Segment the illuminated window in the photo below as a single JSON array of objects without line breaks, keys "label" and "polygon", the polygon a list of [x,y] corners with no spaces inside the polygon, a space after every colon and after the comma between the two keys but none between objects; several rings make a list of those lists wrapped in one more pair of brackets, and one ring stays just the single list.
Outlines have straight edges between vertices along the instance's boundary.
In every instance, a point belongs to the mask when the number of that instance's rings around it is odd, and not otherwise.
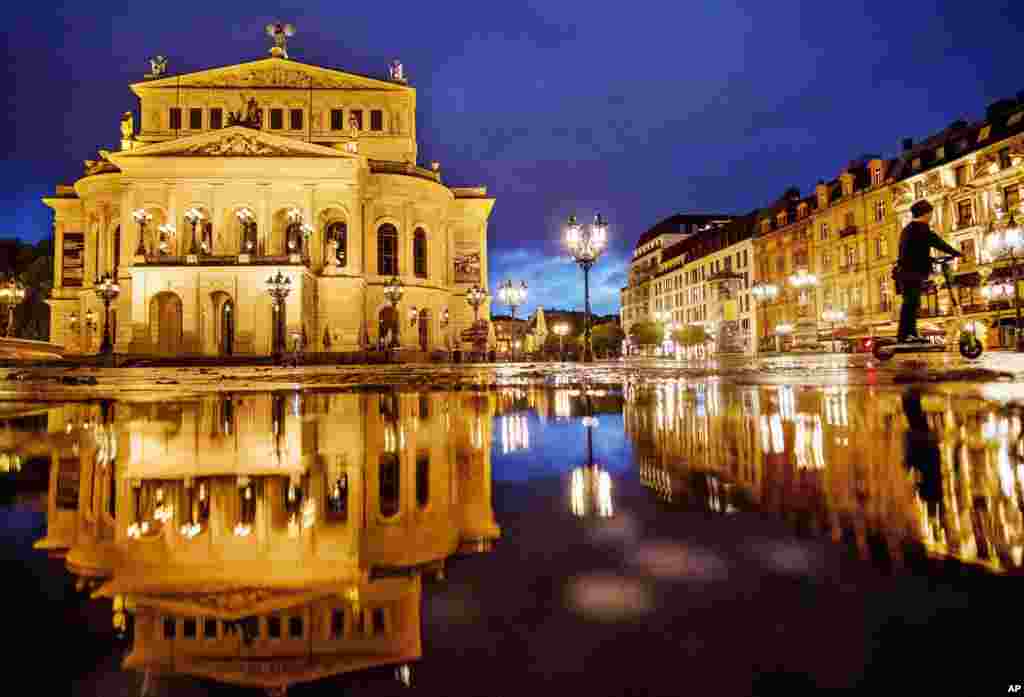
[{"label": "illuminated window", "polygon": [[991,129],[991,125],[985,125],[980,131],[978,137],[978,142],[986,140],[990,135]]},{"label": "illuminated window", "polygon": [[392,224],[384,224],[378,230],[378,275],[396,275],[398,272],[398,238],[397,230]]},{"label": "illuminated window", "polygon": [[885,218],[886,210],[886,205],[884,199],[880,199],[875,202],[875,222],[883,222]]},{"label": "illuminated window", "polygon": [[914,158],[911,163],[912,169],[917,170],[921,168],[921,158]]},{"label": "illuminated window", "polygon": [[999,166],[1001,170],[1007,169],[1012,166],[1009,148],[1003,148],[998,151]]},{"label": "illuminated window", "polygon": [[347,224],[339,221],[330,224],[327,229],[327,239],[337,243],[336,256],[338,267],[345,267],[347,263]]},{"label": "illuminated window", "polygon": [[871,177],[873,185],[877,185],[882,183],[882,170],[880,166],[877,166],[872,169]]},{"label": "illuminated window", "polygon": [[830,232],[829,229],[829,224],[826,222],[822,222],[820,226],[820,241],[828,241]]},{"label": "illuminated window", "polygon": [[973,224],[972,207],[972,202],[968,200],[957,202],[957,212],[958,226],[963,227],[968,226]]}]

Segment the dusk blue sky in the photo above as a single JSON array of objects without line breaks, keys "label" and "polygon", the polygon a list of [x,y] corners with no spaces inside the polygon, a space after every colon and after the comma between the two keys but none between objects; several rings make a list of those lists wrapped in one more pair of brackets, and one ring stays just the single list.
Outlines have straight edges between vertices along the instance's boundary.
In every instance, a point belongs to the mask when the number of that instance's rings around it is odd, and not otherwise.
[{"label": "dusk blue sky", "polygon": [[170,74],[264,58],[269,44],[262,27],[274,18],[295,23],[299,29],[288,50],[296,60],[383,76],[390,59],[400,58],[417,93],[421,162],[440,161],[449,185],[486,185],[497,200],[490,229],[491,288],[507,276],[528,281],[531,291],[527,307],[582,307],[582,276],[560,251],[561,224],[572,211],[588,220],[598,209],[610,220],[611,248],[593,272],[595,312],[614,312],[632,244],[646,228],[674,212],[747,211],[776,199],[791,184],[807,191],[820,178],[833,178],[846,162],[865,153],[895,154],[902,137],[922,138],[961,117],[980,117],[987,103],[1024,89],[1021,56],[1024,2],[999,1],[799,2],[754,0],[702,2],[458,2],[292,3],[232,2],[116,3],[97,0],[59,7],[43,2],[21,2],[8,9],[4,63],[8,98],[5,158],[0,164],[0,235],[36,240],[50,233],[50,212],[38,199],[82,174],[82,161],[117,145],[119,114],[137,107],[127,84],[141,79],[153,54],[168,55]]}]

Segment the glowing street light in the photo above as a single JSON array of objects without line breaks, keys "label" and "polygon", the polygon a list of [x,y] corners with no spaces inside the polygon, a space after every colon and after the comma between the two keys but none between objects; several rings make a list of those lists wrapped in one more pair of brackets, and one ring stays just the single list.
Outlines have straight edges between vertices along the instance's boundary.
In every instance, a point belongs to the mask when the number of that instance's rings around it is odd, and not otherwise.
[{"label": "glowing street light", "polygon": [[488,295],[487,290],[478,284],[475,284],[466,291],[466,297],[467,303],[474,309],[474,324],[479,321],[479,307],[485,302]]},{"label": "glowing street light", "polygon": [[[754,297],[756,303],[763,308],[767,303],[771,302],[778,296],[779,288],[775,284],[759,281],[755,281],[751,288],[751,293]],[[760,353],[760,341],[758,340],[755,347],[755,353]],[[760,325],[767,328],[766,318]]]},{"label": "glowing street light", "polygon": [[291,279],[278,270],[275,275],[268,278],[265,283],[268,294],[271,298],[276,329],[275,333],[274,358],[279,358],[284,350],[284,325],[285,301],[291,291]]},{"label": "glowing street light", "polygon": [[399,277],[393,276],[384,289],[383,294],[386,300],[391,304],[395,321],[390,342],[388,348],[398,348],[400,345],[399,337],[400,327],[399,317],[397,308],[404,294],[404,284]]},{"label": "glowing street light", "polygon": [[11,275],[0,284],[0,304],[6,311],[6,322],[3,334],[4,337],[9,337],[13,332],[15,321],[14,313],[17,306],[23,302],[26,296],[26,290],[23,284]]},{"label": "glowing street light", "polygon": [[136,256],[144,257],[146,255],[145,240],[145,236],[144,232],[147,223],[152,220],[153,216],[144,209],[140,208],[133,211],[132,215],[134,220],[139,226],[138,246],[135,252]]},{"label": "glowing street light", "polygon": [[[1011,276],[1012,282],[1011,286],[1015,304],[1016,318],[1015,334],[1018,352],[1024,351],[1024,333],[1022,333],[1020,300],[1018,272],[1018,255],[1024,246],[1024,230],[1017,222],[1012,208],[1007,222],[1001,230],[991,229],[988,238],[988,244],[989,252],[995,260],[1005,256],[1010,259]],[[1009,297],[1010,293],[1004,292],[1000,294]],[[994,289],[998,284],[990,286]]]},{"label": "glowing street light", "polygon": [[569,325],[565,322],[558,322],[553,328],[554,333],[559,337],[559,356],[560,360],[564,360],[563,344],[563,340],[569,331]]},{"label": "glowing street light", "polygon": [[588,229],[578,224],[574,215],[569,216],[566,227],[564,240],[570,254],[584,272],[585,290],[585,317],[582,362],[593,362],[594,358],[592,343],[592,323],[589,290],[589,271],[607,247],[607,223],[598,212]]},{"label": "glowing street light", "polygon": [[[514,339],[515,331],[515,316],[516,308],[525,302],[527,295],[527,285],[525,281],[521,281],[519,286],[515,286],[511,280],[506,280],[499,286],[498,295],[501,302],[510,308],[511,320],[511,331]],[[514,350],[518,345],[518,341],[513,344],[513,358],[515,354]]]},{"label": "glowing street light", "polygon": [[110,304],[119,296],[120,288],[116,280],[109,273],[101,277],[96,279],[94,291],[97,297],[103,302],[104,308],[104,325],[102,342],[99,351],[101,355],[112,355],[113,351],[113,344],[110,331]]}]

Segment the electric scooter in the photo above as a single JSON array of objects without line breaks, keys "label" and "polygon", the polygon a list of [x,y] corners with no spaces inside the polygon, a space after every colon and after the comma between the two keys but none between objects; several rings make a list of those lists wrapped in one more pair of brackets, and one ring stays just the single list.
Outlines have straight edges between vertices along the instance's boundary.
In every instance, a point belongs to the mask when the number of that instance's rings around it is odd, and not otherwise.
[{"label": "electric scooter", "polygon": [[[962,322],[962,310],[954,290],[954,284],[950,267],[954,256],[944,256],[933,259],[934,263],[940,265],[946,288],[950,293],[951,299],[954,309],[955,320],[959,326],[959,350],[962,356],[970,360],[974,360],[980,357],[984,349],[981,341],[976,334],[975,323],[970,323],[965,329]],[[944,343],[935,344],[927,343],[898,343],[893,340],[877,340],[871,352],[878,361],[890,360],[895,354],[912,353],[939,353],[947,351],[949,347]]]}]

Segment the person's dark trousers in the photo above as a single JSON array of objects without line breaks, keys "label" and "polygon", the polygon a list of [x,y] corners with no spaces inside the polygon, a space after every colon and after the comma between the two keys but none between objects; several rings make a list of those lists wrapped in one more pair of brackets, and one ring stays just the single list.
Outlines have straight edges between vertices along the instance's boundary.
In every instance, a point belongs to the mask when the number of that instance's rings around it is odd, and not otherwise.
[{"label": "person's dark trousers", "polygon": [[922,290],[920,284],[916,283],[905,283],[903,287],[903,302],[900,315],[899,327],[897,336],[899,340],[903,340],[912,335],[917,335],[917,321],[921,303]]}]

